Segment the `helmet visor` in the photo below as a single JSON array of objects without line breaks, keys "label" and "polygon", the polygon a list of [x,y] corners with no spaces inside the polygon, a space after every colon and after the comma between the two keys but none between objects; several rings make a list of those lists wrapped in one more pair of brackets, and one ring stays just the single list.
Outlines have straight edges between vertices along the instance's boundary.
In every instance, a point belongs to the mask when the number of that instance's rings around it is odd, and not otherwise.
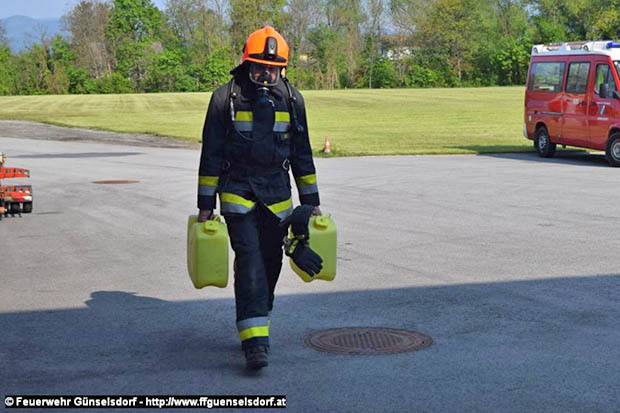
[{"label": "helmet visor", "polygon": [[256,84],[263,86],[274,86],[278,83],[280,76],[281,67],[268,65],[252,62],[249,68],[249,74],[250,80]]}]

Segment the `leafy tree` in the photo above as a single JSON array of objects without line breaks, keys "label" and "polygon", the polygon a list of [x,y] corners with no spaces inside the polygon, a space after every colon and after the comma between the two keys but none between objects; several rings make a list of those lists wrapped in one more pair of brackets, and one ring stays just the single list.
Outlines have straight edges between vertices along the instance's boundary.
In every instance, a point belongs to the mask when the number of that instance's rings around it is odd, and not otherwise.
[{"label": "leafy tree", "polygon": [[280,31],[287,26],[287,15],[284,10],[286,4],[286,0],[230,0],[230,17],[232,24],[231,28],[232,44],[232,52],[235,54],[240,54],[245,43],[247,37],[251,32],[261,28],[268,24]]},{"label": "leafy tree", "polygon": [[419,22],[417,33],[419,47],[437,51],[444,65],[448,66],[456,76],[459,84],[463,84],[467,74],[472,71],[474,55],[480,45],[484,40],[483,32],[481,24],[484,20],[485,5],[475,0],[437,0],[429,11],[427,16]]},{"label": "leafy tree", "polygon": [[0,95],[9,95],[14,93],[14,86],[12,56],[11,52],[8,46],[5,34],[5,29],[0,22]]},{"label": "leafy tree", "polygon": [[318,25],[317,27],[310,31],[308,39],[312,49],[309,55],[310,59],[309,66],[314,75],[314,82],[310,87],[332,89],[340,86],[338,74],[339,53],[338,46],[338,33],[323,23]]},{"label": "leafy tree", "polygon": [[353,87],[356,80],[355,75],[360,65],[363,58],[363,49],[361,27],[366,19],[360,0],[325,0],[325,9],[328,27],[337,33],[336,40],[334,45],[337,56],[338,64],[338,74],[340,87]]},{"label": "leafy tree", "polygon": [[595,39],[616,39],[620,38],[620,0],[607,0],[602,2],[601,6],[597,13],[592,27],[591,28],[591,37]]},{"label": "leafy tree", "polygon": [[1,21],[0,23],[0,45],[6,46],[8,42],[6,36],[6,30]]},{"label": "leafy tree", "polygon": [[115,62],[115,70],[124,77],[131,79],[134,89],[140,91],[145,90],[149,68],[153,63],[156,54],[162,51],[162,44],[157,41],[163,22],[162,14],[153,4],[150,0],[114,0],[113,7],[111,11],[105,33],[114,54]]},{"label": "leafy tree", "polygon": [[13,58],[10,50],[6,44],[0,44],[0,95],[10,95],[15,93],[15,83],[13,65]]},{"label": "leafy tree", "polygon": [[112,55],[111,51],[107,42],[105,34],[111,8],[110,4],[99,0],[81,0],[76,6],[63,17],[63,23],[64,27],[71,35],[71,46],[75,54],[75,64],[86,69],[92,78],[99,78],[112,72],[113,68]]},{"label": "leafy tree", "polygon": [[201,80],[201,84],[209,90],[213,90],[228,81],[231,77],[230,72],[231,67],[230,54],[227,49],[220,49],[215,51],[209,56],[202,72]]}]

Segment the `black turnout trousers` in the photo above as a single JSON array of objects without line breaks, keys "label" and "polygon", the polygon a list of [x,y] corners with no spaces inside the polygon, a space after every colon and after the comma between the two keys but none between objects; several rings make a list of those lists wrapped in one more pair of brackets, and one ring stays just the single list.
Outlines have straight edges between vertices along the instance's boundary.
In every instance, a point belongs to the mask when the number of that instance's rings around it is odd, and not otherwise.
[{"label": "black turnout trousers", "polygon": [[247,214],[229,214],[225,215],[232,247],[235,253],[234,272],[234,284],[236,303],[237,325],[243,348],[259,345],[269,345],[269,314],[273,307],[275,289],[282,266],[283,250],[282,251],[283,239],[287,233],[287,228],[279,227],[280,219],[272,213],[261,203],[257,202],[255,208]]}]

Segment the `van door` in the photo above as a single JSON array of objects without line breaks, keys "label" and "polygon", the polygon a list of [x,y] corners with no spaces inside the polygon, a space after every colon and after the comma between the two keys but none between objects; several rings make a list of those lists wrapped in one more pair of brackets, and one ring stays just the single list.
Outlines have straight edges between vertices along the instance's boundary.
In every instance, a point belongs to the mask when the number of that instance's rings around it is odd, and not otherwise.
[{"label": "van door", "polygon": [[591,63],[582,57],[578,57],[570,60],[569,64],[563,100],[563,111],[562,142],[571,145],[583,147],[587,147],[589,142],[588,113],[589,98],[588,93],[588,88],[593,88],[589,79]]},{"label": "van door", "polygon": [[[606,147],[606,142],[611,125],[614,119],[618,119],[618,105],[617,101],[618,93],[618,88],[615,82],[613,74],[614,67],[609,62],[607,57],[595,58],[594,81],[594,86],[591,95],[591,102],[588,108],[588,113],[590,133],[590,147],[594,149],[599,149],[604,150]],[[601,85],[607,85],[609,97],[601,97]]]}]

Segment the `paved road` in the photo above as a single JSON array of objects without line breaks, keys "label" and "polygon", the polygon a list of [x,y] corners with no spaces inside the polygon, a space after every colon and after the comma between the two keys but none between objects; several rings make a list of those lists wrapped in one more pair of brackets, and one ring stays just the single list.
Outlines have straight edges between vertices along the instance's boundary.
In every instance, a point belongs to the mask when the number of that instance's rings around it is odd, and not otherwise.
[{"label": "paved road", "polygon": [[[11,139],[5,136],[0,143],[11,165],[30,168],[35,192],[34,213],[1,221],[0,272],[0,393],[277,394],[286,394],[291,411],[618,411],[620,404],[620,283],[618,255],[620,248],[620,170],[607,167],[601,155],[569,154],[543,161],[532,155],[385,157],[316,160],[324,211],[332,213],[339,227],[339,270],[336,282],[303,283],[287,268],[283,271],[273,316],[271,365],[259,375],[246,374],[236,338],[232,288],[193,290],[185,270],[185,224],[187,215],[194,212],[198,150]],[[389,356],[348,356],[319,353],[303,345],[302,338],[311,331],[343,326],[378,326],[409,329],[431,335],[435,344],[422,351]],[[106,179],[140,180],[135,185],[96,185],[91,182]]]}]

